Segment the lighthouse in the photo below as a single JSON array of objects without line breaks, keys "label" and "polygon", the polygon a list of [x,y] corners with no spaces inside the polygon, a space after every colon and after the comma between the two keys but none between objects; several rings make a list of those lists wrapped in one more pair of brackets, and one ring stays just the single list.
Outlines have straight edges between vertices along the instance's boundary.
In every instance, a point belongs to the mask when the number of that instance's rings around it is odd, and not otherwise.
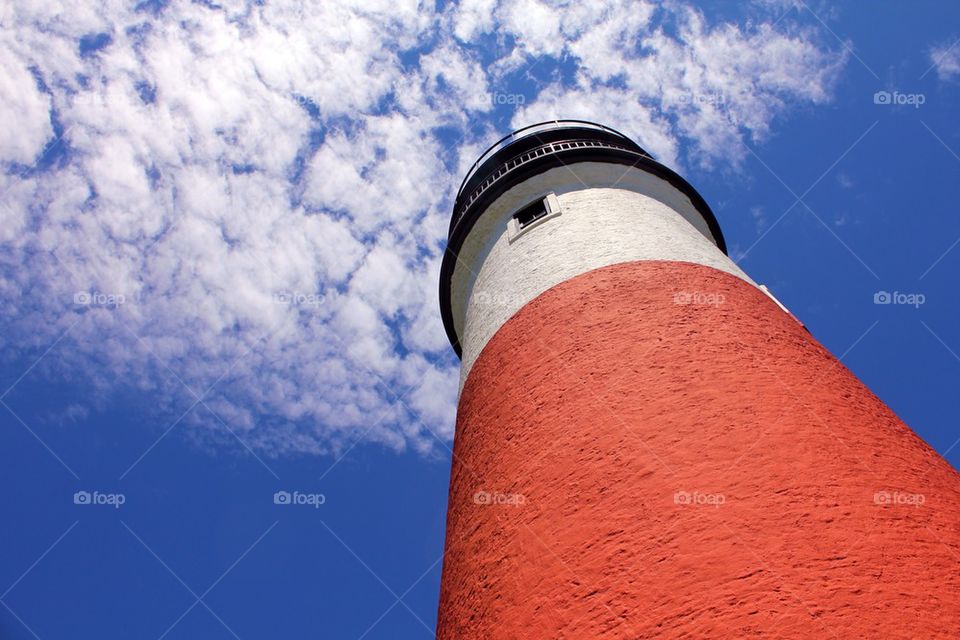
[{"label": "lighthouse", "polygon": [[794,316],[727,256],[723,234],[710,207],[692,185],[624,135],[606,126],[580,121],[555,121],[517,130],[486,151],[467,173],[457,195],[440,274],[440,314],[461,368],[437,634],[443,640],[511,640],[770,637],[775,638],[960,638],[960,476],[818,342]]}]

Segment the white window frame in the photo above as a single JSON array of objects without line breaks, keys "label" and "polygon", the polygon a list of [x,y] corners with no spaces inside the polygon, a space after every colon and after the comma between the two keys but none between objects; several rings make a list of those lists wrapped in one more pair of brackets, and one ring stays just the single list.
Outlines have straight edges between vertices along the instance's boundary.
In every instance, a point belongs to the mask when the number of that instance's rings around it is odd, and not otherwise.
[{"label": "white window frame", "polygon": [[[542,197],[547,214],[540,218],[521,228],[515,217],[516,211],[511,215],[508,224],[508,242],[512,244],[515,240],[544,223],[562,214],[562,209],[559,200],[554,192],[549,192]],[[530,205],[534,201],[530,201],[517,211]]]}]

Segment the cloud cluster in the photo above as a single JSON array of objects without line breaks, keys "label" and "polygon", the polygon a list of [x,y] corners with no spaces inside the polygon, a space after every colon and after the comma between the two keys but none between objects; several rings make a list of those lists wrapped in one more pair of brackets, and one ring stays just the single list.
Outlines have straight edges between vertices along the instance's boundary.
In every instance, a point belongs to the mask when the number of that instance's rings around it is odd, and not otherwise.
[{"label": "cloud cluster", "polygon": [[[745,137],[760,140],[792,105],[826,102],[844,57],[822,45],[810,25],[758,20],[713,24],[705,15],[677,4],[618,0],[587,3],[528,0],[469,0],[442,8],[415,0],[346,0],[315,2],[203,2],[144,0],[140,3],[17,3],[0,16],[0,117],[9,125],[0,130],[0,292],[8,303],[0,311],[0,340],[7,353],[38,354],[63,337],[37,374],[74,380],[105,402],[127,387],[152,400],[141,422],[160,429],[179,417],[199,442],[234,442],[268,455],[336,452],[358,442],[429,453],[452,437],[458,368],[439,323],[437,280],[453,191],[479,150],[509,127],[557,117],[580,117],[616,125],[670,165],[737,166]],[[498,92],[523,98],[501,105],[490,97]]]},{"label": "cloud cluster", "polygon": [[930,51],[930,57],[931,63],[935,69],[940,80],[953,80],[960,77],[960,48],[957,41],[951,44],[947,44],[932,48]]}]

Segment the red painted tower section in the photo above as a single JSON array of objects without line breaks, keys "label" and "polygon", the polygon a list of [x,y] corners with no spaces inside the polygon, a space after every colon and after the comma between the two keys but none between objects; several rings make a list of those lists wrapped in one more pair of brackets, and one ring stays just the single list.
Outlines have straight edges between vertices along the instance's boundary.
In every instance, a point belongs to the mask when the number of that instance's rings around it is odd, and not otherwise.
[{"label": "red painted tower section", "polygon": [[[465,375],[458,410],[437,637],[447,640],[503,640],[769,637],[784,638],[960,638],[960,476],[760,288],[736,270],[705,258],[692,261],[663,259],[618,260],[565,277],[518,305],[471,354],[464,348]],[[488,248],[464,259],[473,289],[486,282],[496,251]],[[454,340],[484,330],[468,309]],[[580,200],[560,194],[569,204],[563,214],[572,225]]]}]

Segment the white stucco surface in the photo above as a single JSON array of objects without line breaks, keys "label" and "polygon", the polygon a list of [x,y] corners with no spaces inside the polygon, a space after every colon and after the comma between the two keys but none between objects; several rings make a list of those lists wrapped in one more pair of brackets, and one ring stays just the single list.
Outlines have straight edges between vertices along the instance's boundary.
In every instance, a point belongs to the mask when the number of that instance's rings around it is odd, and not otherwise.
[{"label": "white stucco surface", "polygon": [[[757,285],[716,246],[703,219],[686,196],[664,180],[640,170],[621,165],[590,162],[556,168],[536,176],[509,190],[488,207],[462,246],[452,280],[452,308],[455,328],[462,346],[461,389],[474,361],[497,330],[529,301],[559,283],[593,269],[619,263],[640,260],[670,260],[711,266]],[[508,223],[513,213],[530,202],[551,192],[557,195],[562,212],[509,242]]]}]

